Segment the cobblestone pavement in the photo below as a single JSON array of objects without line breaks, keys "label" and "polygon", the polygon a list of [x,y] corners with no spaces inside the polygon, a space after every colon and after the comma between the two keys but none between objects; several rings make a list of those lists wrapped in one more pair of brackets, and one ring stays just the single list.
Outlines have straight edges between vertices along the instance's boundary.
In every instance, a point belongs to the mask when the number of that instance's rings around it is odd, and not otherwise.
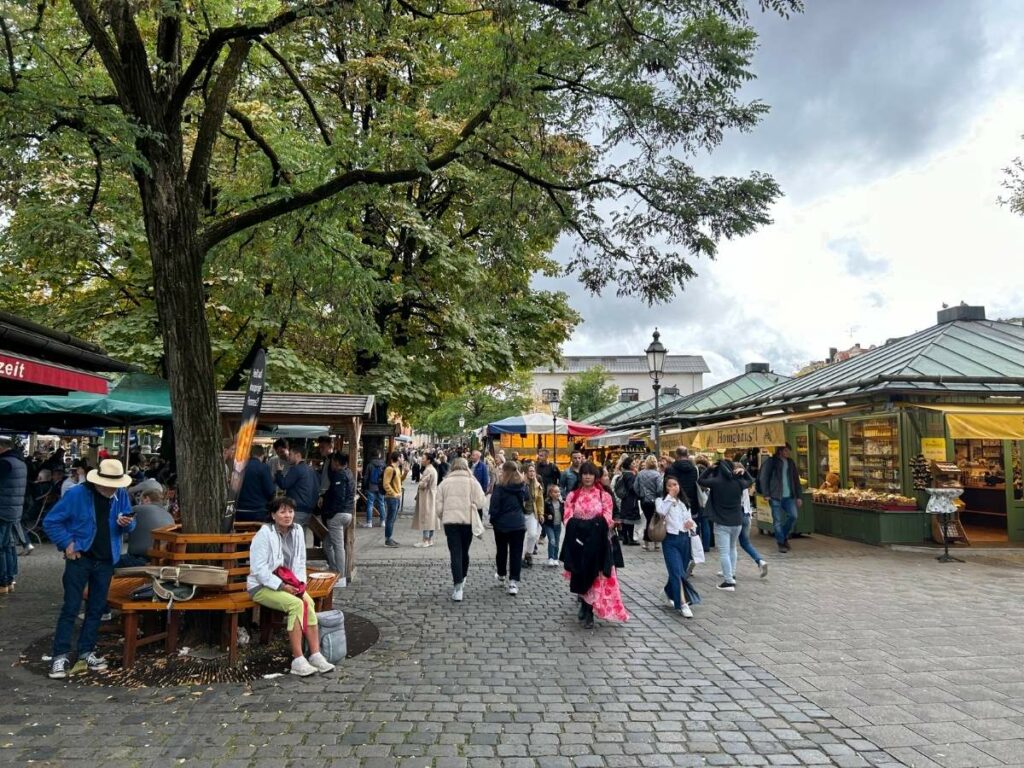
[{"label": "cobblestone pavement", "polygon": [[761,581],[749,560],[743,563],[734,595],[714,590],[714,562],[703,566],[696,579],[704,599],[693,620],[682,620],[661,606],[662,556],[627,548],[627,567],[620,573],[631,622],[579,629],[573,601],[555,568],[526,570],[520,595],[512,598],[494,586],[491,534],[475,544],[465,603],[450,603],[446,548],[413,549],[417,536],[404,517],[397,528],[401,549],[385,549],[380,529],[358,531],[357,579],[338,593],[335,604],[371,619],[381,628],[381,642],[328,678],[262,680],[253,685],[132,691],[79,687],[41,679],[12,664],[31,640],[51,631],[59,595],[60,560],[48,548],[22,560],[21,591],[0,601],[0,764],[119,766],[302,766],[560,768],[721,765],[952,766],[1024,765],[1024,607],[1019,570],[976,563],[940,565],[929,554],[894,552],[817,537],[797,540],[788,556],[774,555],[768,537],[754,537],[771,562],[769,578]]}]

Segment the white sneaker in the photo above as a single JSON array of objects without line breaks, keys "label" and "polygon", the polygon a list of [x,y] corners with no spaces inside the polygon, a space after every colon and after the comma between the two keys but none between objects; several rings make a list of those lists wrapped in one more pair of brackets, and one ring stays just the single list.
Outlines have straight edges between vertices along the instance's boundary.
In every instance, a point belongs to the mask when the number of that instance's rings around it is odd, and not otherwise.
[{"label": "white sneaker", "polygon": [[347,577],[339,577],[339,578],[336,583],[336,586],[345,587],[347,587]]},{"label": "white sneaker", "polygon": [[547,565],[551,567],[556,567],[559,565],[559,561],[555,559],[551,558],[549,558],[547,562]]},{"label": "white sneaker", "polygon": [[317,672],[326,673],[333,671],[335,669],[335,665],[330,662],[319,652],[310,656],[309,663]]},{"label": "white sneaker", "polygon": [[517,582],[511,580],[508,585],[507,591],[509,595],[514,596],[518,594],[519,590]]},{"label": "white sneaker", "polygon": [[428,546],[427,542],[426,541],[421,539],[421,540],[413,545],[414,548],[424,548]]},{"label": "white sneaker", "polygon": [[373,527],[372,521],[371,523],[365,523],[365,522],[359,525],[360,528],[368,529]]},{"label": "white sneaker", "polygon": [[432,538],[427,540],[426,541],[426,546],[429,547],[434,546],[434,539]]},{"label": "white sneaker", "polygon": [[760,577],[763,578],[767,577],[768,573],[768,563],[762,559],[758,564],[760,569]]},{"label": "white sneaker", "polygon": [[290,671],[291,674],[304,677],[312,675],[317,672],[317,668],[312,665],[305,657],[300,656],[294,659],[291,664]]},{"label": "white sneaker", "polygon": [[716,572],[716,576],[719,577],[723,577],[723,571],[720,570]]},{"label": "white sneaker", "polygon": [[665,603],[668,608],[675,609],[675,605],[672,599],[667,597],[665,599],[666,603]]},{"label": "white sneaker", "polygon": [[504,587],[507,582],[507,576],[501,576],[495,573],[495,585],[497,586]]},{"label": "white sneaker", "polygon": [[452,601],[459,602],[463,601],[464,583],[465,582],[461,582],[454,586],[451,596]]},{"label": "white sneaker", "polygon": [[680,615],[685,618],[693,618],[694,615],[689,605],[685,603],[683,603],[679,611]]}]

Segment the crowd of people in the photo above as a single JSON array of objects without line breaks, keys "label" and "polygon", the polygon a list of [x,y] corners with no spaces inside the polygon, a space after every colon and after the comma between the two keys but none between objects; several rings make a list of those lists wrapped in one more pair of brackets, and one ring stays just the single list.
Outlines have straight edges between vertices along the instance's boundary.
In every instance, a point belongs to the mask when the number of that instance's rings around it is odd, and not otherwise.
[{"label": "crowd of people", "polygon": [[453,601],[463,601],[473,536],[483,536],[485,519],[492,530],[496,547],[495,579],[512,597],[520,592],[522,569],[532,567],[540,541],[547,541],[547,566],[564,565],[564,575],[579,604],[578,618],[584,627],[592,627],[596,618],[622,622],[629,618],[621,597],[615,568],[624,566],[622,547],[642,546],[646,552],[662,552],[667,575],[664,591],[666,602],[684,618],[694,618],[693,608],[701,599],[692,579],[695,568],[712,548],[718,552],[717,590],[735,592],[740,548],[751,558],[761,579],[768,576],[768,562],[754,546],[750,538],[754,490],[769,499],[779,554],[788,552],[801,501],[799,476],[788,446],[782,446],[753,473],[746,454],[713,461],[707,456],[691,457],[686,447],[677,448],[674,457],[622,454],[612,467],[585,460],[583,451],[573,450],[569,466],[561,472],[542,449],[534,461],[523,461],[498,449],[493,458],[472,450],[467,459],[461,450],[451,460],[441,452],[424,451],[416,467],[417,495],[413,527],[422,533],[418,546],[433,546],[435,530],[443,526],[450,556]]}]

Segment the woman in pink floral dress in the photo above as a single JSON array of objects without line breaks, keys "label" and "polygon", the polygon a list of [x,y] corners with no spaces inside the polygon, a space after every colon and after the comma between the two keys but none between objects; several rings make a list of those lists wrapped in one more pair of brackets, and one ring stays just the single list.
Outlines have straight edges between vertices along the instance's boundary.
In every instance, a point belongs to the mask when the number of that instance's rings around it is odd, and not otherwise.
[{"label": "woman in pink floral dress", "polygon": [[[564,577],[570,580],[574,592],[578,593],[581,600],[579,618],[586,628],[592,627],[595,614],[600,620],[627,621],[629,616],[622,602],[619,586],[615,569],[611,567],[610,576],[603,573],[604,559],[601,546],[610,547],[610,542],[593,541],[581,542],[575,534],[571,542],[568,533],[571,521],[576,520],[577,524],[602,518],[606,526],[587,526],[587,530],[602,530],[609,539],[613,523],[613,501],[610,493],[597,482],[600,472],[594,464],[587,462],[580,467],[578,484],[566,499],[563,519],[567,532],[563,556],[567,569]],[[581,579],[590,585],[584,590],[579,586]],[[596,576],[591,583],[590,576],[596,572]],[[594,553],[601,562],[595,562]]]}]

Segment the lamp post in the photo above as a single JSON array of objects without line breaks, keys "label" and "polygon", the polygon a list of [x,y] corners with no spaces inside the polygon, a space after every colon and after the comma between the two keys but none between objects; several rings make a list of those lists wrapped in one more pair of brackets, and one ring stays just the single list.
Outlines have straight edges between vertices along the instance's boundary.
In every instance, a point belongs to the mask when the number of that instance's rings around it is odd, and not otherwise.
[{"label": "lamp post", "polygon": [[553,420],[552,445],[552,462],[557,469],[557,415],[559,404],[559,393],[558,389],[544,389],[542,392],[542,398],[544,402],[548,404],[551,410]]},{"label": "lamp post", "polygon": [[460,446],[462,445],[462,441],[464,438],[465,417],[463,415],[459,415],[458,424],[460,432]]},{"label": "lamp post", "polygon": [[660,334],[656,328],[653,333],[653,339],[646,351],[649,375],[653,380],[653,386],[655,406],[654,413],[654,426],[655,454],[660,460],[660,420],[659,405],[660,379],[663,373],[665,358],[668,352],[660,340]]}]

